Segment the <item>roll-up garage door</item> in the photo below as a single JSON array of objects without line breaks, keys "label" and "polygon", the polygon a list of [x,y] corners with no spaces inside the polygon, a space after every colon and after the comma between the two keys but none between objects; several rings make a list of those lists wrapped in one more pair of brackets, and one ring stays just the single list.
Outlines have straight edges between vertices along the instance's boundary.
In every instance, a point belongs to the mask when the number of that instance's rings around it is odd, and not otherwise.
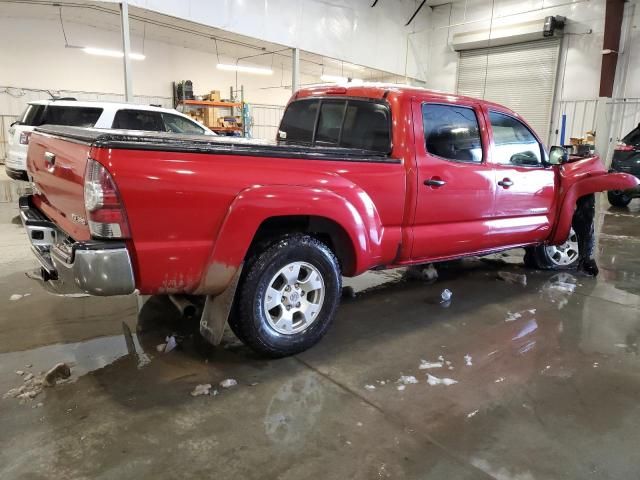
[{"label": "roll-up garage door", "polygon": [[524,117],[545,142],[548,141],[557,71],[560,41],[555,38],[545,40],[479,49],[461,51],[458,68],[457,90],[459,94],[488,100],[507,106]]}]

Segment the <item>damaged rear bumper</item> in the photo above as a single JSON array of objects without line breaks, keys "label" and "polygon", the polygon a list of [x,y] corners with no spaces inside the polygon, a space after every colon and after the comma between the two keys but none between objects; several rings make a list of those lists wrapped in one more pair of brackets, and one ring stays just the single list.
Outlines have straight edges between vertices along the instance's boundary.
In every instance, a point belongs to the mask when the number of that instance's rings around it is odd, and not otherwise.
[{"label": "damaged rear bumper", "polygon": [[132,293],[135,289],[135,279],[129,253],[123,242],[75,242],[62,231],[31,203],[29,195],[19,199],[20,216],[32,246],[32,250],[41,265],[43,280],[50,283],[58,293],[86,293],[101,296],[123,295]]}]

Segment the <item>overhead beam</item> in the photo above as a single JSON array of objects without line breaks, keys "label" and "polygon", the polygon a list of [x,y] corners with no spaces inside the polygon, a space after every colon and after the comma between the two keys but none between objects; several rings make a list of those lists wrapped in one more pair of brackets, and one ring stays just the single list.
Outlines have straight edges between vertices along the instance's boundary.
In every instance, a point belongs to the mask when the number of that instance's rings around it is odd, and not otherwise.
[{"label": "overhead beam", "polygon": [[299,48],[293,48],[292,51],[292,95],[299,89],[300,81],[300,53]]},{"label": "overhead beam", "polygon": [[612,97],[617,64],[621,33],[621,28],[624,10],[624,0],[606,0],[604,33],[602,57],[599,97]]},{"label": "overhead beam", "polygon": [[120,1],[121,30],[122,32],[123,56],[124,80],[125,92],[125,98],[126,102],[133,102],[132,74],[130,54],[131,50],[128,5],[127,0]]}]

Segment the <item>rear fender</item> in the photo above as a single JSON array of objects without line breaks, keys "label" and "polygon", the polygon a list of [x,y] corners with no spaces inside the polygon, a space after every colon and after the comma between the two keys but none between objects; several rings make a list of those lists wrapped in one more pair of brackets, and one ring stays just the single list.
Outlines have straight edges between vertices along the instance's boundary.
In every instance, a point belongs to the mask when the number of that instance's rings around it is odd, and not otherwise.
[{"label": "rear fender", "polygon": [[215,295],[223,292],[230,283],[244,259],[258,229],[265,220],[275,217],[288,216],[314,216],[326,218],[340,225],[349,237],[354,255],[354,268],[357,274],[368,269],[381,257],[381,243],[383,228],[377,211],[370,197],[362,190],[356,187],[349,189],[347,195],[342,196],[332,191],[313,187],[276,185],[278,186],[253,186],[241,192],[232,202],[218,234],[212,253],[203,274],[197,294]]},{"label": "rear fender", "polygon": [[592,193],[613,190],[623,190],[636,187],[639,183],[638,179],[632,175],[621,173],[608,173],[597,171],[589,174],[580,179],[576,180],[567,190],[561,203],[556,227],[552,235],[549,243],[554,244],[562,244],[568,237],[572,222],[577,200],[581,197]]}]

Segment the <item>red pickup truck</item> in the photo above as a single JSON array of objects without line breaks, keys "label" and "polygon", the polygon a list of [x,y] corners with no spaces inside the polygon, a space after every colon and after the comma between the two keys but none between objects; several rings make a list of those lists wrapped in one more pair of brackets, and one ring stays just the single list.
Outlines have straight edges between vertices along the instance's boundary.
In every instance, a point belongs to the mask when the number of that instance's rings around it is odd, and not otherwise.
[{"label": "red pickup truck", "polygon": [[519,115],[497,104],[410,87],[380,84],[350,87],[322,86],[301,89],[290,100],[279,128],[277,142],[268,144],[170,134],[95,130],[70,127],[40,127],[31,137],[27,164],[35,193],[20,200],[21,215],[42,268],[43,278],[63,291],[82,291],[97,295],[172,295],[177,302],[205,298],[200,324],[203,335],[214,343],[219,342],[227,321],[236,335],[255,350],[273,356],[293,354],[309,347],[320,339],[334,318],[341,294],[341,275],[354,276],[369,270],[438,261],[520,247],[528,247],[529,259],[542,268],[572,267],[578,260],[578,247],[571,229],[577,202],[596,191],[629,189],[639,184],[635,176],[606,172],[598,157],[572,159],[558,146],[548,153],[533,130]]}]

